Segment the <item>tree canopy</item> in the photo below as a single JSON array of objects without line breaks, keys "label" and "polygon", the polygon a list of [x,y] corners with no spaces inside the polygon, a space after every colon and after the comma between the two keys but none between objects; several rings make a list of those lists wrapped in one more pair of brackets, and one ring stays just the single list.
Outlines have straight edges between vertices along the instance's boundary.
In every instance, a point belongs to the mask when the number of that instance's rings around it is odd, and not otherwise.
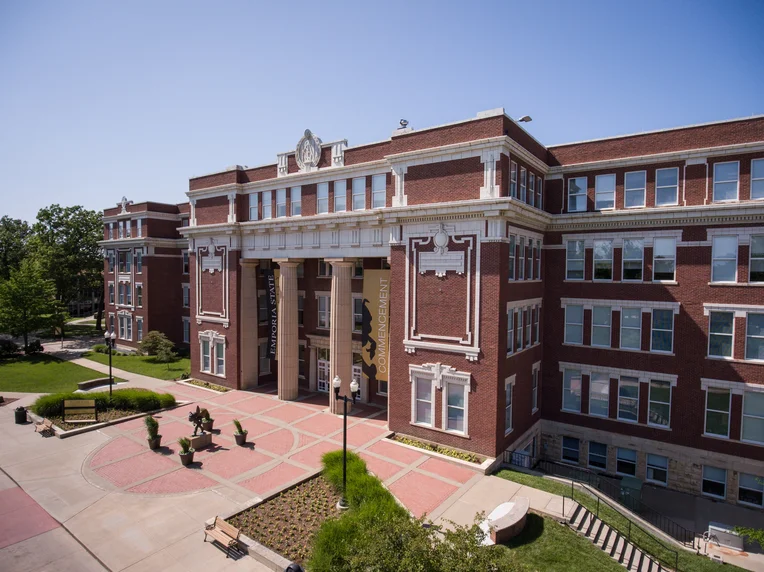
[{"label": "tree canopy", "polygon": [[21,264],[27,253],[28,241],[31,233],[31,229],[27,222],[17,219],[13,219],[8,216],[3,216],[0,220],[0,281],[9,279],[12,271],[20,268]]}]

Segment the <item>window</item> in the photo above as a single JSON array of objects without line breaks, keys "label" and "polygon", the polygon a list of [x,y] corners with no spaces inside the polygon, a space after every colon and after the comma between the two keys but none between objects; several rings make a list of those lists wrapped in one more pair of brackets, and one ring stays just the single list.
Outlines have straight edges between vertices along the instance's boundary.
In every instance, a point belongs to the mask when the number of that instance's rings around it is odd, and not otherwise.
[{"label": "window", "polygon": [[704,433],[708,435],[718,436],[726,438],[729,437],[730,401],[730,391],[725,389],[712,388],[708,388],[706,392],[706,403],[705,426]]},{"label": "window", "polygon": [[181,221],[181,226],[184,227],[188,227],[190,223],[189,218],[182,218]]},{"label": "window", "polygon": [[142,287],[142,285],[138,284],[137,283],[135,288],[136,302],[136,306],[141,307],[143,306]]},{"label": "window", "polygon": [[514,383],[508,380],[505,383],[505,435],[509,434],[513,429],[513,420],[512,409],[513,395]]},{"label": "window", "polygon": [[301,216],[301,187],[292,187],[290,190],[290,216]]},{"label": "window", "polygon": [[542,244],[540,240],[537,240],[536,243],[537,245],[538,255],[536,259],[536,267],[537,265],[536,274],[536,278],[540,280],[541,278],[541,264],[542,248]]},{"label": "window", "polygon": [[112,314],[111,313],[109,318],[110,322],[110,331],[113,333],[115,329],[114,315]]},{"label": "window", "polygon": [[764,159],[757,159],[751,161],[751,199],[764,199]]},{"label": "window", "polygon": [[617,447],[616,466],[616,473],[625,475],[634,476],[636,475],[636,468],[637,454],[635,450],[628,449]]},{"label": "window", "polygon": [[306,375],[306,360],[305,356],[306,352],[306,345],[300,343],[298,346],[298,377],[305,379]]},{"label": "window", "polygon": [[300,279],[304,278],[304,262],[300,262],[297,266],[296,271],[297,278]]},{"label": "window", "polygon": [[510,354],[514,351],[513,345],[514,341],[514,310],[509,310],[507,313],[507,353]]},{"label": "window", "polygon": [[118,286],[118,302],[121,306],[125,304],[125,302],[124,283],[119,283]]},{"label": "window", "polygon": [[304,303],[305,299],[303,295],[298,295],[298,326],[304,326]]},{"label": "window", "polygon": [[568,212],[582,212],[587,210],[587,176],[568,179]]},{"label": "window", "polygon": [[739,162],[733,161],[734,162],[715,163],[714,167],[713,202],[728,201],[734,201],[738,199]]},{"label": "window", "polygon": [[113,273],[114,269],[115,262],[115,258],[114,251],[112,250],[108,250],[107,252],[108,270],[109,273]]},{"label": "window", "polygon": [[578,370],[569,370],[564,370],[563,387],[563,395],[562,410],[567,411],[576,412],[580,413],[581,409],[581,387],[582,383],[581,372]]},{"label": "window", "polygon": [[133,339],[132,330],[132,317],[130,316],[125,316],[126,329],[127,333],[127,340],[131,340]]},{"label": "window", "polygon": [[359,297],[357,298],[353,298],[353,332],[361,332],[363,323],[363,299]]},{"label": "window", "polygon": [[142,232],[142,219],[137,219],[137,237],[142,237],[143,233]]},{"label": "window", "polygon": [[132,252],[129,251],[125,253],[126,255],[126,272],[131,272],[132,258]]},{"label": "window", "polygon": [[519,241],[519,253],[518,276],[518,280],[525,280],[524,272],[525,274],[525,238],[520,236]]},{"label": "window", "polygon": [[318,327],[328,329],[330,326],[330,296],[318,296]]},{"label": "window", "polygon": [[642,239],[624,239],[623,244],[623,249],[622,253],[623,259],[622,280],[627,281],[642,281],[643,277],[643,260],[644,244]]},{"label": "window", "polygon": [[606,470],[607,466],[607,445],[601,443],[590,441],[589,445],[588,466],[594,468]]},{"label": "window", "polygon": [[542,209],[543,191],[543,180],[540,176],[537,179],[537,199],[536,206],[540,209]]},{"label": "window", "polygon": [[346,211],[347,180],[340,180],[334,182],[334,212],[342,212]]},{"label": "window", "polygon": [[262,219],[272,219],[272,191],[264,191],[262,194]]},{"label": "window", "polygon": [[131,237],[131,232],[132,222],[131,220],[127,220],[126,222],[125,220],[126,237],[129,238]]},{"label": "window", "polygon": [[589,414],[594,416],[609,417],[609,398],[610,374],[599,372],[592,372],[590,376],[589,395]]},{"label": "window", "polygon": [[332,277],[332,267],[331,263],[327,263],[324,259],[319,259],[319,268],[318,277]]},{"label": "window", "polygon": [[136,273],[142,273],[142,250],[137,250],[135,256],[135,269]]},{"label": "window", "polygon": [[360,177],[352,179],[352,210],[364,210],[366,207],[365,201],[366,185],[366,177]]},{"label": "window", "polygon": [[372,178],[372,208],[381,208],[385,206],[386,200],[386,175],[383,174],[379,175],[374,175]]},{"label": "window", "polygon": [[188,319],[184,319],[182,320],[183,332],[183,342],[185,343],[189,343],[190,341],[190,320]]},{"label": "window", "polygon": [[523,325],[522,321],[523,315],[522,310],[517,309],[514,311],[515,317],[515,327],[516,331],[515,350],[519,352],[523,349],[523,342],[522,338],[523,330]]},{"label": "window", "polygon": [[613,249],[611,240],[594,240],[593,260],[594,266],[593,276],[594,280],[613,280]]},{"label": "window", "polygon": [[356,260],[354,263],[353,274],[353,278],[363,278],[363,261],[362,259],[360,260]]},{"label": "window", "polygon": [[540,343],[539,330],[539,320],[540,306],[536,306],[533,315],[533,323],[534,339],[534,343]]},{"label": "window", "polygon": [[611,347],[611,307],[604,307],[594,306],[592,313],[592,335],[591,346]]},{"label": "window", "polygon": [[532,413],[538,410],[538,388],[539,374],[539,370],[536,366],[532,371]]},{"label": "window", "polygon": [[525,261],[526,265],[525,275],[525,279],[530,280],[534,277],[532,276],[533,268],[533,252],[532,248],[533,240],[529,237],[528,241]]},{"label": "window", "polygon": [[531,256],[529,260],[529,264],[528,273],[529,279],[540,279],[540,275],[534,275],[534,269],[537,267],[534,263],[539,255],[537,244],[532,241],[534,240],[528,239],[532,249],[531,252]]},{"label": "window", "polygon": [[516,250],[516,246],[515,242],[516,238],[514,235],[509,235],[509,280],[515,280],[515,264]]},{"label": "window", "polygon": [[649,386],[649,401],[648,424],[664,427],[670,427],[671,396],[671,383],[666,381],[651,380]]},{"label": "window", "polygon": [[114,304],[115,302],[115,297],[114,284],[109,282],[108,287],[109,304]]},{"label": "window", "polygon": [[114,239],[115,237],[115,229],[114,224],[113,222],[109,222],[109,236],[108,234],[109,239]]},{"label": "window", "polygon": [[210,357],[210,342],[207,340],[202,340],[201,346],[202,362],[202,372],[210,372],[210,364],[211,366]]},{"label": "window", "polygon": [[250,193],[249,196],[249,221],[257,221],[259,217],[258,208],[258,201],[259,197],[258,193]]},{"label": "window", "polygon": [[668,467],[668,458],[663,456],[652,454],[646,454],[646,480],[650,482],[666,485],[667,483]]},{"label": "window", "polygon": [[130,284],[126,284],[125,287],[126,293],[126,297],[127,305],[132,305],[132,285]]},{"label": "window", "polygon": [[268,354],[267,342],[264,342],[259,345],[259,375],[266,375],[271,373],[271,361]]},{"label": "window", "polygon": [[673,310],[664,310],[654,309],[652,312],[652,324],[651,351],[664,352],[673,352],[673,328],[674,314]]},{"label": "window", "polygon": [[125,339],[126,337],[125,317],[124,316],[120,316],[118,317],[119,329],[119,338],[121,339]]},{"label": "window", "polygon": [[712,253],[713,258],[712,265],[712,282],[737,282],[737,263],[738,243],[737,236],[717,236],[713,238]]},{"label": "window", "polygon": [[258,323],[267,323],[268,321],[267,297],[264,293],[258,296]]},{"label": "window", "polygon": [[639,382],[637,378],[622,376],[619,381],[618,410],[618,419],[626,421],[638,422],[639,400]]},{"label": "window", "polygon": [[466,433],[465,422],[465,391],[469,388],[466,385],[457,383],[450,383],[446,382],[446,389],[447,400],[446,409],[446,430],[462,433]]},{"label": "window", "polygon": [[739,502],[760,507],[764,507],[764,478],[749,474],[740,473],[739,480],[738,498]]},{"label": "window", "polygon": [[222,376],[225,375],[225,351],[224,342],[219,341],[215,343],[215,347],[216,369],[215,373]]},{"label": "window", "polygon": [[329,186],[327,182],[317,184],[317,214],[325,214],[329,212]]},{"label": "window", "polygon": [[511,162],[510,169],[510,196],[517,199],[517,165],[515,162]]},{"label": "window", "polygon": [[665,169],[656,169],[656,206],[663,206],[678,205],[678,168],[669,168]]},{"label": "window", "polygon": [[572,344],[583,344],[583,315],[584,313],[582,305],[567,305],[565,309],[565,343]]},{"label": "window", "polygon": [[118,238],[121,239],[124,237],[124,221],[119,221],[118,224]]},{"label": "window", "polygon": [[646,171],[638,171],[636,172],[629,172],[625,174],[624,185],[624,206],[627,208],[645,207]]},{"label": "window", "polygon": [[566,250],[566,280],[584,280],[585,250],[583,240],[568,240]]},{"label": "window", "polygon": [[764,392],[745,391],[743,398],[743,410],[741,439],[747,442],[751,442],[759,444],[764,444]]},{"label": "window", "polygon": [[702,491],[703,494],[714,497],[724,499],[726,498],[726,485],[727,473],[726,469],[723,469],[704,465],[703,468]]},{"label": "window", "polygon": [[182,285],[182,303],[184,308],[188,308],[190,305],[190,289],[189,285]]},{"label": "window", "polygon": [[187,251],[183,251],[182,266],[182,273],[185,274],[189,274],[189,252]]},{"label": "window", "polygon": [[525,346],[526,348],[531,346],[531,307],[527,307],[523,312],[524,317],[525,333]]},{"label": "window", "polygon": [[415,378],[415,423],[432,426],[432,383],[430,379]]},{"label": "window", "polygon": [[570,437],[563,436],[562,443],[562,460],[578,464],[579,460],[579,439]]},{"label": "window", "polygon": [[616,180],[614,174],[609,174],[605,175],[597,175],[595,178],[595,210],[613,209],[615,206],[615,196]]},{"label": "window", "polygon": [[746,349],[745,359],[750,360],[764,360],[764,314],[747,313]]},{"label": "window", "polygon": [[751,237],[750,252],[749,275],[749,282],[764,282],[764,235]]},{"label": "window", "polygon": [[137,340],[138,341],[142,341],[143,337],[143,319],[141,318],[136,318]]},{"label": "window", "polygon": [[676,248],[676,238],[655,238],[653,248],[653,281],[675,281]]},{"label": "window", "polygon": [[535,206],[535,173],[529,173],[528,186],[528,202],[531,206]]},{"label": "window", "polygon": [[734,316],[734,312],[710,312],[709,323],[709,339],[708,356],[733,358],[733,338]]},{"label": "window", "polygon": [[286,217],[286,189],[278,189],[276,192],[276,217],[279,218]]},{"label": "window", "polygon": [[525,168],[521,166],[520,171],[520,197],[519,197],[521,201],[526,202],[526,186],[527,172]]}]

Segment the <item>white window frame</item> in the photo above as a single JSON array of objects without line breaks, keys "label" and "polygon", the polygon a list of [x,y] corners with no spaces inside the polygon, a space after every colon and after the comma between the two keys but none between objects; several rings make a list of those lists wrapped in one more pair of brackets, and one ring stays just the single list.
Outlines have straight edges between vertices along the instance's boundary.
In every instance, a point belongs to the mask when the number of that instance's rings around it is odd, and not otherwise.
[{"label": "white window frame", "polygon": [[[653,246],[652,281],[656,283],[670,283],[675,282],[677,277],[676,256],[676,250],[677,246],[675,237],[660,237],[653,240]],[[670,261],[673,263],[673,275],[672,279],[656,279],[655,276],[656,261]],[[666,256],[662,258],[657,258],[657,243],[663,243],[670,241],[673,243],[673,256]]]},{"label": "white window frame", "polygon": [[[352,294],[353,326],[352,333],[361,333],[362,329],[363,311],[363,303],[362,305],[363,298],[362,294]],[[361,312],[356,312],[356,306],[360,301],[360,308]],[[358,325],[358,328],[355,326]]]},{"label": "white window frame", "polygon": [[182,308],[190,308],[190,284],[182,284]]},{"label": "white window frame", "polygon": [[[424,376],[415,375],[412,384],[412,418],[411,423],[414,425],[427,427],[431,428],[435,427],[435,385],[434,380]],[[429,403],[430,407],[430,419],[428,423],[417,419],[417,405],[420,401],[424,403]],[[421,399],[417,398],[417,385],[421,383],[430,387],[429,400]]]},{"label": "white window frame", "polygon": [[540,331],[539,327],[540,319],[540,313],[541,305],[534,305],[533,322],[533,333],[534,345],[540,343]]},{"label": "white window frame", "polygon": [[[737,235],[722,235],[718,236],[714,236],[712,240],[712,256],[711,279],[711,283],[719,283],[726,284],[737,283],[739,248],[739,241]],[[734,260],[734,266],[735,272],[734,279],[730,280],[719,280],[715,279],[715,275],[714,268],[717,261],[730,261]],[[734,239],[735,243],[734,251],[735,255],[734,259],[730,258],[717,256],[717,241],[722,239]]]},{"label": "white window frame", "polygon": [[[650,351],[656,353],[673,354],[673,350],[675,338],[675,314],[673,310],[670,310],[654,308],[651,314],[651,324],[650,347]],[[671,332],[671,350],[660,350],[654,348],[654,334],[657,332]],[[656,312],[670,312],[671,318],[671,329],[669,330],[656,328],[656,323],[655,316]]]},{"label": "white window frame", "polygon": [[[514,390],[516,376],[514,375],[505,380],[505,409],[504,407],[505,415],[505,436],[509,435],[513,430],[513,423],[514,419],[513,414]],[[507,417],[509,418],[509,422],[507,422]]]},{"label": "white window frame", "polygon": [[525,237],[519,237],[519,241],[518,248],[519,252],[518,271],[518,280],[525,280],[525,260],[526,256],[525,241]]},{"label": "white window frame", "polygon": [[[587,467],[591,468],[595,470],[600,470],[607,471],[608,444],[593,441],[588,441],[587,462]],[[600,458],[604,460],[604,467],[596,464],[592,464],[592,445],[603,446],[606,448],[604,454],[597,453],[593,456]]]},{"label": "white window frame", "polygon": [[[595,240],[594,242],[593,253],[592,280],[596,282],[612,282],[614,278],[614,249],[613,240],[607,239],[609,240]],[[610,274],[610,278],[597,278],[597,269],[598,261],[601,265],[609,262]],[[597,258],[597,244],[609,243],[610,257],[608,258]]]},{"label": "white window frame", "polygon": [[[597,372],[593,371],[590,375],[589,388],[589,405],[588,409],[589,415],[604,418],[609,418],[610,384],[610,374],[603,372]],[[601,394],[606,396],[605,403],[606,409],[604,413],[596,412],[598,413],[593,412],[592,403],[592,396],[596,394],[593,390],[595,385],[604,387],[607,392],[598,392]]]},{"label": "white window frame", "polygon": [[520,169],[520,199],[523,203],[527,201],[527,172],[526,168],[521,166]]},{"label": "white window frame", "polygon": [[[643,208],[646,206],[646,190],[647,170],[642,170],[640,171],[632,171],[624,173],[624,208],[628,209]],[[638,175],[639,173],[642,177],[641,186],[635,186],[629,187],[627,182],[629,178],[629,175]],[[641,193],[641,199],[640,204],[628,206],[628,197],[636,193]]]},{"label": "white window frame", "polygon": [[[644,239],[623,239],[622,256],[622,267],[621,280],[625,282],[643,282],[644,278]],[[640,278],[636,279],[630,278],[626,278],[626,263],[639,261],[640,265]],[[626,249],[627,242],[632,244],[637,242],[640,246],[640,254],[639,258],[627,258],[626,252],[627,248]]]},{"label": "white window frame", "polygon": [[517,246],[516,241],[516,236],[512,234],[509,237],[509,259],[508,263],[509,267],[509,276],[508,280],[516,280],[516,274],[515,270],[516,260],[516,250]]},{"label": "white window frame", "polygon": [[[667,486],[668,482],[669,466],[669,458],[662,455],[648,453],[646,456],[646,467],[645,480],[650,483]],[[653,476],[655,470],[665,471],[666,475],[665,481],[650,477],[650,470],[653,469]],[[651,457],[656,458],[665,459],[666,466],[664,467],[653,462],[651,464]]]},{"label": "white window frame", "polygon": [[[612,348],[612,307],[606,306],[593,306],[592,311],[591,342],[592,347]],[[599,344],[595,343],[595,328],[607,329],[609,344]],[[606,310],[607,319],[607,323],[597,323],[595,318],[597,309]]]},{"label": "white window frame", "polygon": [[[366,176],[362,177],[357,177],[352,179],[352,210],[355,211],[366,210]],[[362,194],[360,191],[360,183],[363,183]]]},{"label": "white window frame", "polygon": [[386,174],[372,175],[372,209],[383,208],[386,206]]},{"label": "white window frame", "polygon": [[538,176],[536,181],[537,191],[537,205],[536,203],[537,208],[541,210],[543,206],[543,180],[541,176]]},{"label": "white window frame", "polygon": [[518,198],[517,189],[517,167],[518,167],[516,162],[512,161],[510,164],[510,197],[514,198]]},{"label": "white window frame", "polygon": [[140,218],[136,220],[137,230],[137,237],[141,237],[143,236],[142,231],[142,219]]},{"label": "white window frame", "polygon": [[255,221],[259,220],[259,206],[258,208],[259,200],[259,193],[255,192],[249,194],[249,221]]},{"label": "white window frame", "polygon": [[[640,400],[640,384],[639,379],[625,376],[621,376],[618,380],[617,419],[624,422],[636,424],[639,422]],[[636,401],[636,419],[630,419],[622,416],[622,400],[630,402]],[[637,391],[636,398],[632,397],[626,397],[621,395],[621,387],[636,387]]]},{"label": "white window frame", "polygon": [[301,216],[301,186],[290,187],[290,208],[289,215],[293,217],[296,216]]},{"label": "white window frame", "polygon": [[532,402],[531,415],[538,411],[538,392],[540,377],[540,362],[538,362],[532,366]]},{"label": "white window frame", "polygon": [[542,266],[541,262],[542,254],[542,244],[541,240],[536,240],[537,250],[538,254],[536,260],[536,279],[541,281],[541,270]]},{"label": "white window frame", "polygon": [[[580,462],[580,439],[576,438],[577,437],[562,436],[561,441],[561,462],[578,465]],[[565,441],[567,439],[573,441],[575,441],[577,446],[575,450],[576,452],[576,459],[565,459],[565,451],[573,451],[574,449],[568,445],[566,448]]]},{"label": "white window frame", "polygon": [[[638,462],[638,454],[636,450],[622,447],[616,447],[616,469],[615,473],[619,475],[636,477],[637,468]],[[625,472],[619,471],[619,462],[633,464],[634,466],[634,472],[632,473]],[[634,454],[634,459],[624,457],[621,453],[622,451],[632,453]]]},{"label": "white window frame", "polygon": [[[582,373],[580,370],[570,369],[564,369],[563,374],[562,395],[561,410],[565,412],[581,413],[582,391],[583,380],[582,379]],[[566,391],[570,396],[575,396],[572,387],[572,380],[578,376],[579,382],[578,409],[565,408],[565,399]],[[568,376],[568,372],[574,375]],[[566,388],[566,383],[567,385],[567,391]]]},{"label": "white window frame", "polygon": [[140,342],[143,338],[143,317],[136,317],[136,341]]},{"label": "white window frame", "polygon": [[[735,316],[734,312],[716,311],[709,311],[708,324],[708,338],[707,355],[710,357],[729,360],[734,358],[735,323]],[[712,321],[715,314],[723,314],[731,317],[732,330],[730,334],[725,333],[715,332],[712,331]],[[711,352],[711,341],[713,336],[729,338],[730,344],[730,355],[728,356],[713,354]]]},{"label": "white window frame", "polygon": [[190,318],[186,317],[182,317],[182,325],[183,343],[190,343]]},{"label": "white window frame", "polygon": [[537,269],[536,261],[539,251],[538,252],[537,242],[536,242],[529,238],[529,242],[531,246],[530,270],[529,275],[529,280],[537,280],[541,277],[535,274],[536,267]]},{"label": "white window frame", "polygon": [[[678,206],[679,175],[679,171],[678,167],[656,169],[655,182],[655,202],[656,206]],[[674,171],[676,175],[676,185],[658,185],[658,173],[664,171]],[[670,202],[659,202],[658,197],[661,189],[671,189],[674,188],[674,200]]]},{"label": "white window frame", "polygon": [[143,300],[142,283],[136,283],[135,286],[135,306],[138,307],[142,307],[143,305]]},{"label": "white window frame", "polygon": [[182,274],[187,275],[189,274],[190,268],[189,250],[184,250],[182,256]]},{"label": "white window frame", "polygon": [[[585,318],[584,314],[585,310],[584,305],[575,304],[573,305],[566,305],[564,315],[565,313],[565,321],[564,325],[565,329],[564,334],[564,343],[574,345],[584,345],[584,326]],[[581,322],[573,322],[569,321],[569,308],[573,308],[571,307],[581,308]],[[574,326],[580,329],[580,341],[572,341],[568,339],[568,326]]]},{"label": "white window frame", "polygon": [[[673,389],[670,382],[662,380],[653,380],[651,379],[648,384],[648,398],[647,425],[667,429],[671,427],[671,412],[673,397]],[[666,424],[656,423],[652,422],[651,419],[652,405],[655,404],[663,406],[668,405],[668,418]],[[668,386],[669,395],[669,399],[668,403],[654,399],[653,392],[653,384],[659,384]]]},{"label": "white window frame", "polygon": [[[764,283],[764,235],[753,235],[750,237],[749,254],[749,263],[748,267],[749,269],[748,282],[757,284]],[[753,280],[753,267],[755,261],[761,268],[758,272],[762,274],[762,278],[758,280]],[[754,243],[761,241],[763,249],[760,254],[754,257]]]},{"label": "white window frame", "polygon": [[[709,436],[719,438],[729,439],[730,431],[731,409],[732,395],[730,390],[720,388],[708,387],[705,393],[706,393],[704,401],[704,436]],[[726,430],[726,434],[710,433],[709,434],[707,424],[709,412],[725,415],[727,419]],[[708,400],[710,393],[722,394],[726,394],[727,398],[727,411],[709,408]]]},{"label": "white window frame", "polygon": [[[225,377],[225,342],[218,340],[214,342],[215,366],[215,375],[222,377]],[[220,351],[222,346],[222,352]]]},{"label": "white window frame", "polygon": [[262,191],[262,220],[268,220],[273,218],[272,206],[272,191]]},{"label": "white window frame", "polygon": [[[317,329],[330,329],[331,323],[331,295],[316,295],[317,303]],[[321,310],[322,301],[325,301],[325,310]],[[323,322],[326,325],[322,325]]]},{"label": "white window frame", "polygon": [[749,395],[751,398],[755,395],[762,397],[764,397],[761,392],[747,391],[743,391],[743,400],[741,422],[741,442],[750,443],[760,445],[764,445],[764,435],[761,441],[750,439],[746,439],[745,436],[746,419],[749,419],[757,421],[764,425],[764,411],[752,413],[746,413],[746,406],[749,401]]},{"label": "white window frame", "polygon": [[[585,177],[572,177],[568,179],[568,193],[567,212],[586,212],[588,199],[587,200],[588,186],[588,177],[584,176]],[[584,181],[582,192],[575,193],[571,193],[571,182],[577,186],[579,186],[580,181]],[[583,208],[571,209],[571,198],[575,198],[576,207],[578,207],[579,197],[583,197]]]},{"label": "white window frame", "polygon": [[[595,211],[610,210],[614,210],[616,207],[616,174],[601,174],[595,176]],[[600,206],[601,197],[606,197],[612,194],[612,206]],[[612,189],[600,190],[601,185],[605,185],[607,180],[612,180]],[[602,200],[607,200],[609,203],[609,199],[606,198]]]},{"label": "white window frame", "polygon": [[[226,337],[212,330],[208,330],[203,332],[199,332],[199,339],[201,362],[201,371],[208,374],[218,377],[225,378],[225,355]],[[222,357],[219,354],[219,345],[223,345]],[[209,353],[206,357],[204,350],[206,343]],[[222,358],[222,366],[221,368],[219,363]]]},{"label": "white window frame", "polygon": [[276,189],[276,218],[285,218],[287,215],[287,195],[286,197],[287,190],[286,188]]},{"label": "white window frame", "polygon": [[533,207],[535,207],[535,174],[529,171],[528,176],[528,190],[529,188],[528,197],[529,199],[528,204]]},{"label": "white window frame", "polygon": [[142,261],[143,253],[142,249],[137,249],[134,255],[135,265],[135,274],[142,274]]},{"label": "white window frame", "polygon": [[[740,192],[740,161],[727,161],[723,162],[714,163],[713,176],[713,190],[712,199],[714,203],[725,202],[735,202],[739,200]],[[730,199],[717,199],[717,195],[716,188],[717,184],[722,184],[731,183],[735,182],[735,197]],[[736,175],[735,179],[717,180],[717,167],[721,165],[730,165],[735,164],[737,168],[736,171]]]},{"label": "white window frame", "polygon": [[760,315],[764,316],[764,312],[746,312],[746,336],[745,355],[744,357],[746,361],[750,361],[758,363],[762,363],[764,360],[756,358],[749,358],[749,339],[751,338],[760,339],[764,338],[764,335],[753,335],[749,333],[750,327],[750,315]]},{"label": "white window frame", "polygon": [[108,282],[108,288],[109,304],[111,305],[115,305],[116,298],[115,293],[115,283],[113,282]]},{"label": "white window frame", "polygon": [[[749,506],[757,508],[764,508],[764,478],[756,475],[739,472],[738,489],[738,503],[745,506]],[[743,489],[757,493],[762,494],[762,502],[757,504],[748,502],[740,499],[740,489]],[[749,477],[755,481],[757,489],[742,485],[742,482],[744,476]]]},{"label": "white window frame", "polygon": [[[721,499],[726,500],[727,490],[727,482],[728,474],[727,469],[705,465],[704,464],[702,469],[701,488],[701,495],[706,496],[713,498]],[[707,481],[724,485],[724,495],[717,495],[713,493],[709,493],[704,490],[704,482]],[[706,467],[713,469],[719,470],[724,472],[724,481],[719,481],[719,480],[706,477]]]},{"label": "white window frame", "polygon": [[514,320],[515,328],[515,352],[520,353],[523,349],[523,341],[522,337],[523,331],[523,325],[522,321],[523,317],[523,313],[521,308],[515,308],[514,311],[515,316]]},{"label": "white window frame", "polygon": [[[751,200],[760,200],[764,199],[764,158],[760,158],[758,159],[753,159],[751,162],[750,179],[751,177],[750,190],[750,196]],[[754,172],[756,163],[761,165],[761,177],[754,177]],[[755,197],[755,188],[754,190],[755,183],[758,183],[761,188],[760,195]]]},{"label": "white window frame", "polygon": [[509,309],[507,312],[507,355],[510,355],[514,353],[515,333],[515,326],[514,321],[515,313],[515,309]]},{"label": "white window frame", "polygon": [[524,347],[527,348],[531,347],[532,343],[532,306],[528,306],[523,310],[524,314],[524,336],[525,340]]},{"label": "white window frame", "polygon": [[347,212],[347,179],[342,179],[333,182],[334,204],[334,213],[343,212]]},{"label": "white window frame", "polygon": [[[568,240],[566,244],[566,274],[565,281],[581,281],[585,280],[585,255],[586,249],[584,240]],[[581,278],[571,278],[569,264],[571,261],[576,262],[581,261]],[[571,249],[570,251],[571,244],[581,244],[581,258],[570,258]]]},{"label": "white window frame", "polygon": [[329,214],[329,183],[327,182],[317,183],[317,205],[316,214]]}]

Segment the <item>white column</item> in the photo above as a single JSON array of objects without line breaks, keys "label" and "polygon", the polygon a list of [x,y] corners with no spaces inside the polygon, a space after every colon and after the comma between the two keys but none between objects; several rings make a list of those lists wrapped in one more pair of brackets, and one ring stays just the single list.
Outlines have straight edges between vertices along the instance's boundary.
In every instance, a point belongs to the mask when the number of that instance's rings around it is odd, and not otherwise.
[{"label": "white column", "polygon": [[240,343],[239,354],[241,358],[240,389],[254,389],[258,384],[259,347],[258,328],[257,260],[240,259],[241,273],[240,334]]},{"label": "white column", "polygon": [[345,259],[326,259],[332,266],[330,344],[330,409],[332,413],[339,414],[342,410],[338,405],[331,384],[335,376],[339,376],[342,383],[339,394],[350,396],[350,384],[352,380],[352,296],[351,283],[354,261]]},{"label": "white column", "polygon": [[282,400],[295,400],[298,396],[299,361],[298,354],[298,304],[297,271],[298,261],[282,259],[277,261],[280,267],[278,291],[278,316],[277,369],[278,397]]}]

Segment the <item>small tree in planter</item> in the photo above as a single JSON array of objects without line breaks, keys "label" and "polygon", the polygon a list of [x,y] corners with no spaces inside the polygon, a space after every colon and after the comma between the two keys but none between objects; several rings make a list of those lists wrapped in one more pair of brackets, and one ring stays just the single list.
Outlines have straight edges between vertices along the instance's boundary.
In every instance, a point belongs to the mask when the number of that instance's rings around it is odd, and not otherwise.
[{"label": "small tree in planter", "polygon": [[232,421],[235,426],[236,430],[234,434],[235,439],[237,446],[242,446],[246,443],[246,439],[248,431],[242,428],[241,423],[236,418]]},{"label": "small tree in planter", "polygon": [[159,424],[153,416],[149,415],[144,418],[145,425],[147,430],[148,438],[147,438],[150,450],[155,450],[159,448],[161,443],[161,435],[158,434]]},{"label": "small tree in planter", "polygon": [[214,419],[210,417],[209,411],[205,408],[200,411],[202,419],[202,430],[210,432],[213,430]]},{"label": "small tree in planter", "polygon": [[193,460],[195,450],[191,446],[191,441],[186,437],[182,437],[178,439],[178,443],[181,448],[179,454],[183,466],[187,466],[191,464]]}]

